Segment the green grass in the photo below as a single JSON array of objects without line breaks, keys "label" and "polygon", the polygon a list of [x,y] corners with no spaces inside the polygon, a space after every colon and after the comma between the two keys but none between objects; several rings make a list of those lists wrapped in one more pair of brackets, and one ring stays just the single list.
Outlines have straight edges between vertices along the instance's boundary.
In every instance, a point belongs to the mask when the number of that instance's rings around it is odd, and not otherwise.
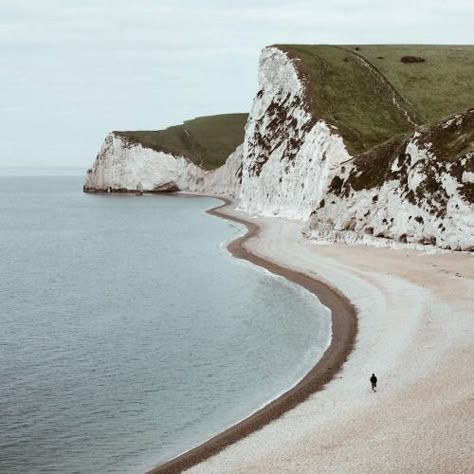
[{"label": "green grass", "polygon": [[[338,129],[351,155],[359,155],[395,137],[411,133],[416,125],[433,124],[454,113],[464,111],[474,106],[474,46],[347,45],[343,46],[308,45],[277,45],[293,59],[306,85],[308,105],[315,120],[321,118]],[[185,156],[205,169],[214,169],[222,165],[228,156],[243,140],[247,114],[227,114],[194,119],[165,130],[116,132],[129,140],[156,150]],[[422,56],[425,62],[405,64],[400,61],[402,56]],[[394,96],[399,106],[393,103]]]},{"label": "green grass", "polygon": [[[371,46],[360,46],[357,52],[374,65],[391,83],[394,87],[418,112],[425,119],[425,123],[434,123],[454,113],[463,111],[474,106],[474,46],[413,45]],[[422,56],[426,61],[422,63],[404,64],[400,62],[400,58],[407,55]]]},{"label": "green grass", "polygon": [[[338,128],[350,153],[359,154],[395,136],[410,132],[418,125],[435,122],[455,112],[460,112],[474,106],[474,46],[346,46],[297,45],[277,45],[295,60],[306,85],[310,107],[315,119],[323,119]],[[405,55],[423,56],[426,60],[422,63],[404,64],[399,59]],[[398,98],[401,108],[392,103],[394,95]],[[369,63],[369,67],[361,60],[360,56]]]},{"label": "green grass", "polygon": [[196,164],[207,170],[214,169],[222,165],[230,154],[244,141],[244,129],[248,114],[224,114],[197,118],[186,121],[181,125],[173,126],[164,130],[154,131],[130,131],[114,132],[120,136],[125,137],[130,143],[139,143],[144,147],[186,157]]}]

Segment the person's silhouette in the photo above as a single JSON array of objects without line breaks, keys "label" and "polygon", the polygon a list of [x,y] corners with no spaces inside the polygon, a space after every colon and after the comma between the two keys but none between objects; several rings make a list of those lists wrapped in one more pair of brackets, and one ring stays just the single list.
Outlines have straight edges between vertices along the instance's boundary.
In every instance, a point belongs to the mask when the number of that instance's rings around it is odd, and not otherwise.
[{"label": "person's silhouette", "polygon": [[371,385],[372,387],[372,391],[375,392],[376,392],[377,384],[377,378],[374,373],[373,373],[371,377],[370,378]]}]

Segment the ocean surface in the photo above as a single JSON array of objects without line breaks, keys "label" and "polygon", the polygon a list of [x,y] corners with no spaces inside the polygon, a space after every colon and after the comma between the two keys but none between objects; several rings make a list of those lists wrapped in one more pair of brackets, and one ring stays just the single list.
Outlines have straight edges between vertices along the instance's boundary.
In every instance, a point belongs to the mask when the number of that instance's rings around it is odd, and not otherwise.
[{"label": "ocean surface", "polygon": [[178,196],[94,195],[82,194],[82,176],[46,176],[0,176],[0,473],[139,473],[194,446],[245,417],[298,382],[322,354],[330,338],[330,312],[305,290],[250,264],[233,258],[226,250],[226,243],[244,231],[242,226],[205,214],[205,210],[220,203],[215,199]]}]

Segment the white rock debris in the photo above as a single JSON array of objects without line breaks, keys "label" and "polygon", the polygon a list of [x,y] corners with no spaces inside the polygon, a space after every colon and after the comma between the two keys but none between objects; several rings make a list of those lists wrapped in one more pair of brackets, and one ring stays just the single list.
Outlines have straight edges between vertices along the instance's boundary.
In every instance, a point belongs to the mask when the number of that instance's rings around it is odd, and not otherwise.
[{"label": "white rock debris", "polygon": [[463,183],[473,183],[474,185],[474,172],[469,172],[465,171],[464,173],[463,171],[462,179]]}]

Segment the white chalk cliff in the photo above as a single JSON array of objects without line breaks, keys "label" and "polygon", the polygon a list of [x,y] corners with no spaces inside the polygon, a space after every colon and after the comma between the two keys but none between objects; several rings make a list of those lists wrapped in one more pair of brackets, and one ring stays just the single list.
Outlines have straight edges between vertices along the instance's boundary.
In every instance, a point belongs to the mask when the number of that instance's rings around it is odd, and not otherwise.
[{"label": "white chalk cliff", "polygon": [[305,236],[319,240],[368,243],[378,245],[426,245],[459,250],[474,251],[474,153],[468,152],[453,161],[436,159],[440,150],[435,140],[448,140],[474,127],[474,109],[443,122],[432,130],[418,130],[399,144],[390,159],[383,159],[383,179],[366,184],[364,180],[366,157],[354,157],[349,154],[337,129],[322,120],[313,117],[306,102],[305,88],[293,61],[278,47],[268,47],[262,51],[259,70],[259,87],[246,126],[244,142],[228,159],[223,167],[213,171],[204,171],[187,158],[145,148],[113,133],[108,135],[92,167],[88,172],[84,189],[88,191],[133,191],[140,187],[151,192],[174,190],[208,193],[237,199],[242,210],[248,213],[293,218],[307,221]]},{"label": "white chalk cliff", "polygon": [[[401,147],[398,153],[392,157],[385,175],[383,184],[361,189],[355,183],[364,173],[356,163],[346,167],[333,181],[325,198],[313,211],[309,219],[306,234],[313,239],[351,243],[360,241],[378,246],[393,246],[397,244],[427,245],[456,250],[474,250],[474,206],[467,195],[473,188],[467,173],[463,170],[468,163],[473,163],[474,154],[469,154],[454,162],[440,162],[432,151],[431,144],[422,141],[423,134],[415,132]],[[444,128],[449,120],[439,125]],[[467,116],[460,116],[461,121]]]},{"label": "white chalk cliff", "polygon": [[106,138],[91,169],[88,170],[84,188],[88,191],[133,191],[139,188],[146,192],[157,191],[164,189],[187,189],[191,191],[198,191],[202,188],[201,183],[205,172],[185,158],[180,156],[176,156],[146,148],[139,144],[129,142],[123,137],[111,132]]}]

